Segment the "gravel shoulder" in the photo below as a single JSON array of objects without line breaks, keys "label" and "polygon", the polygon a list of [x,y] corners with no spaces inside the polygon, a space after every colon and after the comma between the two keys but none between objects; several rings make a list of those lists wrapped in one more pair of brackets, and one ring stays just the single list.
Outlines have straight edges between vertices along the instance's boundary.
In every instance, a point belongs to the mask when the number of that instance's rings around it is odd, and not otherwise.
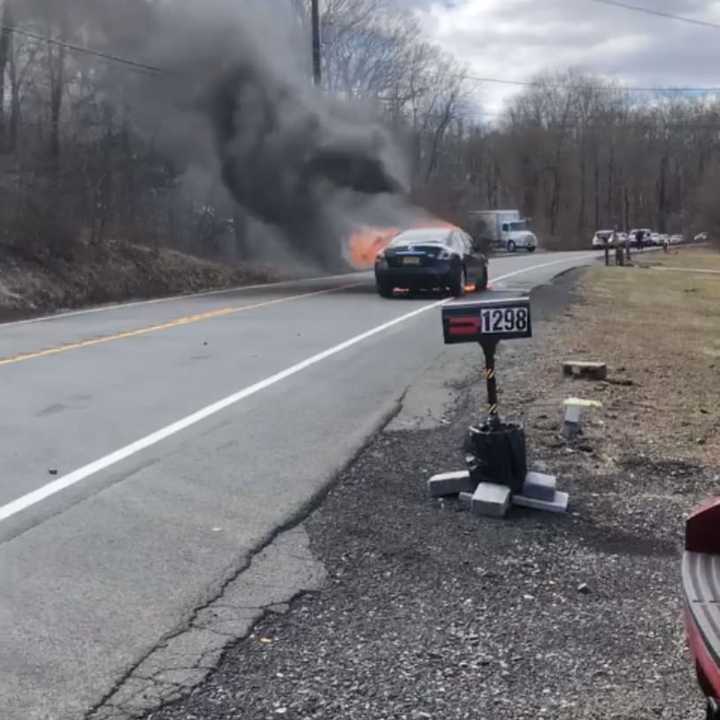
[{"label": "gravel shoulder", "polygon": [[[569,273],[533,294],[535,339],[504,345],[498,364],[502,410],[526,420],[530,461],[560,476],[559,487],[571,493],[571,512],[563,517],[515,509],[506,521],[479,519],[461,511],[454,500],[429,500],[424,483],[431,474],[463,466],[461,447],[466,428],[483,406],[478,367],[467,361],[463,377],[452,359],[452,407],[432,426],[390,423],[350,465],[323,503],[304,523],[314,556],[323,563],[328,577],[322,591],[298,595],[284,615],[266,614],[245,639],[230,646],[209,678],[188,696],[146,716],[158,720],[294,718],[400,719],[608,718],[628,720],[701,718],[702,704],[684,646],[679,571],[684,514],[717,487],[718,476],[703,446],[662,442],[664,430],[655,435],[649,420],[678,403],[672,393],[650,395],[640,382],[642,369],[658,348],[606,341],[620,320],[598,307],[596,270]],[[590,414],[583,436],[569,443],[560,436],[561,402],[571,395],[602,400],[603,408]],[[612,369],[608,383],[563,380],[559,362],[570,357],[606,359]],[[652,415],[628,416],[640,401],[654,406]]]}]

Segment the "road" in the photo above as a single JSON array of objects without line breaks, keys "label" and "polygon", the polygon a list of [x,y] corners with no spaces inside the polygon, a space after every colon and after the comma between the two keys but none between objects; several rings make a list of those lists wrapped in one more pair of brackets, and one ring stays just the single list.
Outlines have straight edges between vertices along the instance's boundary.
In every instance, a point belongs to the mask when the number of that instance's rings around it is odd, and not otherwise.
[{"label": "road", "polygon": [[[0,326],[0,381],[2,385],[0,516],[0,702],[3,720],[68,720],[83,717],[134,664],[206,602],[281,528],[299,518],[396,405],[404,390],[442,351],[439,298],[380,300],[367,273],[90,310]],[[593,252],[498,258],[491,263],[491,283],[498,288],[530,289],[568,268],[593,261]]]}]

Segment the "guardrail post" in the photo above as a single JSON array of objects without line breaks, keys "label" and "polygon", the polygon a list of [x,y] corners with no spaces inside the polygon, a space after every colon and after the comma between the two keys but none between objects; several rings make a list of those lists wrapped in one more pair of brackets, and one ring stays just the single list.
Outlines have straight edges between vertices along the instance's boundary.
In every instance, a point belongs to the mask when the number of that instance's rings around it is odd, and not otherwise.
[{"label": "guardrail post", "polygon": [[615,262],[616,266],[624,266],[624,249],[618,244],[615,249]]}]

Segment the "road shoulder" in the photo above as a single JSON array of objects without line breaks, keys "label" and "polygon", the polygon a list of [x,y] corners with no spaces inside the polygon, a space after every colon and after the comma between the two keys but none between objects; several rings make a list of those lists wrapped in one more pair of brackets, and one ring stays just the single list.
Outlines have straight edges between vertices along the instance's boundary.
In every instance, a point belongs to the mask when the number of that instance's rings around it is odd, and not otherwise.
[{"label": "road shoulder", "polygon": [[[609,359],[611,374],[607,382],[582,383],[561,378],[560,361],[569,356],[587,358],[607,349],[598,339],[608,328],[588,322],[597,309],[587,283],[591,274],[574,271],[534,293],[536,338],[503,347],[498,365],[502,410],[525,419],[533,464],[559,474],[561,488],[571,493],[571,513],[562,517],[515,509],[508,521],[481,520],[462,511],[454,500],[429,500],[424,481],[433,473],[461,467],[463,433],[482,406],[482,392],[471,356],[456,356],[451,348],[409,393],[407,408],[369,443],[343,473],[324,503],[304,523],[314,558],[324,566],[327,579],[320,590],[298,594],[283,615],[265,614],[242,641],[231,643],[215,668],[191,694],[152,713],[153,720],[290,717],[295,718],[517,718],[522,717],[646,719],[691,717],[699,703],[683,641],[678,576],[683,514],[716,486],[717,476],[710,463],[657,446],[642,424],[627,433],[621,416],[642,365],[627,365],[619,353]],[[562,400],[570,395],[602,399],[603,409],[587,418],[584,435],[571,441],[560,435]],[[441,380],[444,361],[452,382],[450,388]],[[458,384],[458,363],[469,371]]]}]

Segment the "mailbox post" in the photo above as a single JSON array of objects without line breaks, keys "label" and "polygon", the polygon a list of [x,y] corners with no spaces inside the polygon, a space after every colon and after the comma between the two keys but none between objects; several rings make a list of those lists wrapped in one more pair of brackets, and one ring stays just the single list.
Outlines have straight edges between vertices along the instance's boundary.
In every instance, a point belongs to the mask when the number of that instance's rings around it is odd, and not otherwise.
[{"label": "mailbox post", "polygon": [[495,363],[495,355],[498,344],[502,340],[528,338],[532,337],[532,330],[529,298],[512,293],[493,292],[485,299],[454,303],[444,306],[442,313],[445,344],[470,343],[480,343],[485,357],[485,372],[488,400],[488,424],[496,429],[500,423],[498,409],[497,386]]},{"label": "mailbox post", "polygon": [[521,425],[504,423],[499,414],[495,360],[496,349],[500,341],[532,337],[532,329],[529,297],[507,292],[492,292],[482,299],[452,303],[443,307],[442,315],[445,344],[479,343],[484,352],[487,395],[487,416],[485,422],[470,428],[467,445],[468,453],[467,462],[472,477],[479,482],[487,481],[506,485],[516,492],[521,491],[527,470],[524,431]]},{"label": "mailbox post", "polygon": [[497,430],[500,425],[498,410],[498,406],[497,385],[495,369],[495,354],[498,342],[497,340],[487,340],[480,343],[484,352],[485,360],[485,372],[488,403],[488,417],[487,424],[493,430]]}]

